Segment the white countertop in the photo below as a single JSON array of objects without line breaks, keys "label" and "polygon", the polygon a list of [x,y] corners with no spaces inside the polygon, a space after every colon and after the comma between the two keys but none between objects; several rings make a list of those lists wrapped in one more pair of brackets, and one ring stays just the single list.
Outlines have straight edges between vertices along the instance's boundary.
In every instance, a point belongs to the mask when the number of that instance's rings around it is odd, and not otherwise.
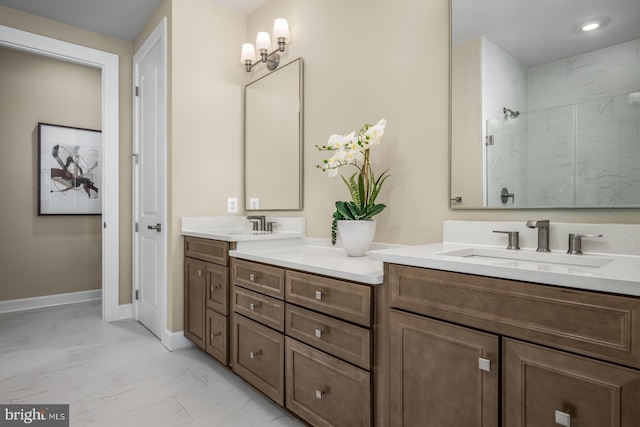
[{"label": "white countertop", "polygon": [[270,232],[260,231],[252,231],[249,222],[246,217],[236,216],[231,216],[227,217],[183,217],[181,220],[181,235],[231,242],[256,241],[291,239],[299,239],[304,236],[305,222],[304,218],[282,217],[267,217],[266,221],[274,221],[274,231]]},{"label": "white countertop", "polygon": [[381,284],[383,280],[383,262],[371,260],[368,256],[360,257],[348,257],[342,248],[327,245],[328,240],[322,239],[300,239],[300,240],[261,242],[251,242],[251,244],[239,244],[237,249],[229,252],[230,256],[237,258],[269,264],[328,276],[368,284]]},{"label": "white countertop", "polygon": [[264,240],[299,239],[303,236],[300,232],[277,231],[273,232],[268,232],[252,231],[244,229],[221,229],[217,230],[184,230],[180,233],[184,236],[198,237],[203,238],[230,242],[234,242]]},{"label": "white countertop", "polygon": [[[525,248],[518,251],[507,251],[504,247],[476,245],[461,243],[440,243],[424,245],[399,247],[391,249],[370,251],[369,259],[396,264],[508,279],[628,295],[640,296],[640,256],[605,254],[568,255],[563,251],[553,251],[549,254],[537,253],[535,249]],[[443,255],[444,252],[473,249],[505,254],[507,256],[522,256],[523,260],[506,259],[483,257],[470,257]],[[606,261],[605,265],[594,267],[575,265],[569,265],[567,260],[575,259],[577,264],[592,260],[596,262]],[[529,256],[533,259],[546,259],[553,261],[554,257],[562,259],[565,264],[527,260]]]}]

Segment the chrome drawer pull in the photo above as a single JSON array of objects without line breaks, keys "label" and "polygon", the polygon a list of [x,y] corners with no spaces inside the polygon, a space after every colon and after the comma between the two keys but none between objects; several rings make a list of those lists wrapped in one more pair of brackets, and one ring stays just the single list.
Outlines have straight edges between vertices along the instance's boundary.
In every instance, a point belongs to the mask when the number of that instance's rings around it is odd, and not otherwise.
[{"label": "chrome drawer pull", "polygon": [[250,352],[249,355],[251,359],[254,359],[262,353],[259,351],[257,352]]},{"label": "chrome drawer pull", "polygon": [[570,427],[571,422],[570,421],[570,414],[560,411],[556,410],[555,413],[555,420],[556,424],[566,427]]},{"label": "chrome drawer pull", "polygon": [[316,338],[322,339],[322,338],[324,331],[320,329],[315,329],[315,334]]},{"label": "chrome drawer pull", "polygon": [[251,311],[256,311],[254,310],[257,310],[255,309],[260,307],[260,304],[257,304],[251,303],[250,302],[249,307]]},{"label": "chrome drawer pull", "polygon": [[257,275],[252,273],[252,274],[249,275],[249,280],[253,282],[256,281],[257,277]]},{"label": "chrome drawer pull", "polygon": [[322,399],[322,397],[324,394],[324,392],[320,390],[316,389],[315,392],[315,397],[318,399]]},{"label": "chrome drawer pull", "polygon": [[324,293],[320,291],[315,291],[315,299],[320,300],[322,300],[324,296]]}]

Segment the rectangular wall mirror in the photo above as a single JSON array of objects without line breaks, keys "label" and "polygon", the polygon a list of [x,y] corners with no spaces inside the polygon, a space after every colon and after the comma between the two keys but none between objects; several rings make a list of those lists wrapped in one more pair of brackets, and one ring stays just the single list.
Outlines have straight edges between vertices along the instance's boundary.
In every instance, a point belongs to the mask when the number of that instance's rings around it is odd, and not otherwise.
[{"label": "rectangular wall mirror", "polygon": [[303,59],[298,59],[247,85],[245,91],[245,210],[301,210],[303,206],[303,161]]},{"label": "rectangular wall mirror", "polygon": [[[640,207],[640,17],[637,0],[451,0],[451,207],[455,209],[473,208],[549,208]],[[582,25],[597,22],[600,28],[583,32]]]}]

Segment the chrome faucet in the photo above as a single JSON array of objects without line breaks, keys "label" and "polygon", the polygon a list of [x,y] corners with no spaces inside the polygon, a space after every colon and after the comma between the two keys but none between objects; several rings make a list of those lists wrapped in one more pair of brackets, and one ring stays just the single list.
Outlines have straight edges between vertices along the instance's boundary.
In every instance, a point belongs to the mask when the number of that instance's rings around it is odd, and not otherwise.
[{"label": "chrome faucet", "polygon": [[255,215],[253,216],[247,216],[247,219],[253,223],[253,231],[265,231],[266,229],[266,217],[263,215]]},{"label": "chrome faucet", "polygon": [[530,228],[538,228],[538,245],[537,252],[550,252],[549,245],[549,220],[531,220],[526,222],[526,226]]}]

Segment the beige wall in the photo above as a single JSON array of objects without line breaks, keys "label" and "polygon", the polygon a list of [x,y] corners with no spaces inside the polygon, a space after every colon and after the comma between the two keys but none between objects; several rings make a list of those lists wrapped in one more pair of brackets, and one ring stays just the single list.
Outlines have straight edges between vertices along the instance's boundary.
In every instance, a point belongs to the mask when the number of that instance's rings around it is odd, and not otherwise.
[{"label": "beige wall", "polygon": [[119,273],[120,285],[120,304],[131,303],[131,162],[131,155],[132,111],[131,107],[132,55],[132,43],[49,20],[8,8],[0,6],[0,24],[14,28],[84,46],[101,50],[119,55],[119,75],[120,89],[119,93],[120,151],[120,186],[119,190],[120,216],[120,248],[119,255],[120,269]]},{"label": "beige wall", "polygon": [[269,0],[248,18],[247,41],[253,41],[258,30],[270,31],[276,16],[289,19],[292,40],[285,63],[301,55],[305,61],[305,209],[301,214],[307,219],[307,235],[317,237],[329,237],[329,224],[334,201],[348,198],[347,190],[338,178],[331,179],[314,168],[322,157],[313,146],[324,143],[331,133],[345,133],[384,117],[388,120],[387,130],[380,149],[372,153],[375,171],[390,169],[390,176],[379,199],[389,207],[378,217],[377,242],[416,244],[442,241],[442,220],[498,220],[521,221],[537,218],[549,218],[552,222],[639,223],[640,209],[518,210],[450,210],[449,205],[448,131],[449,125],[449,0],[412,1],[371,0],[306,0]]},{"label": "beige wall", "polygon": [[0,301],[90,290],[101,289],[101,222],[99,216],[38,216],[38,122],[101,130],[101,75],[100,70],[5,48],[0,48],[0,145],[3,155],[0,189],[3,199],[2,215],[0,223],[0,270],[3,284],[0,288]]}]

